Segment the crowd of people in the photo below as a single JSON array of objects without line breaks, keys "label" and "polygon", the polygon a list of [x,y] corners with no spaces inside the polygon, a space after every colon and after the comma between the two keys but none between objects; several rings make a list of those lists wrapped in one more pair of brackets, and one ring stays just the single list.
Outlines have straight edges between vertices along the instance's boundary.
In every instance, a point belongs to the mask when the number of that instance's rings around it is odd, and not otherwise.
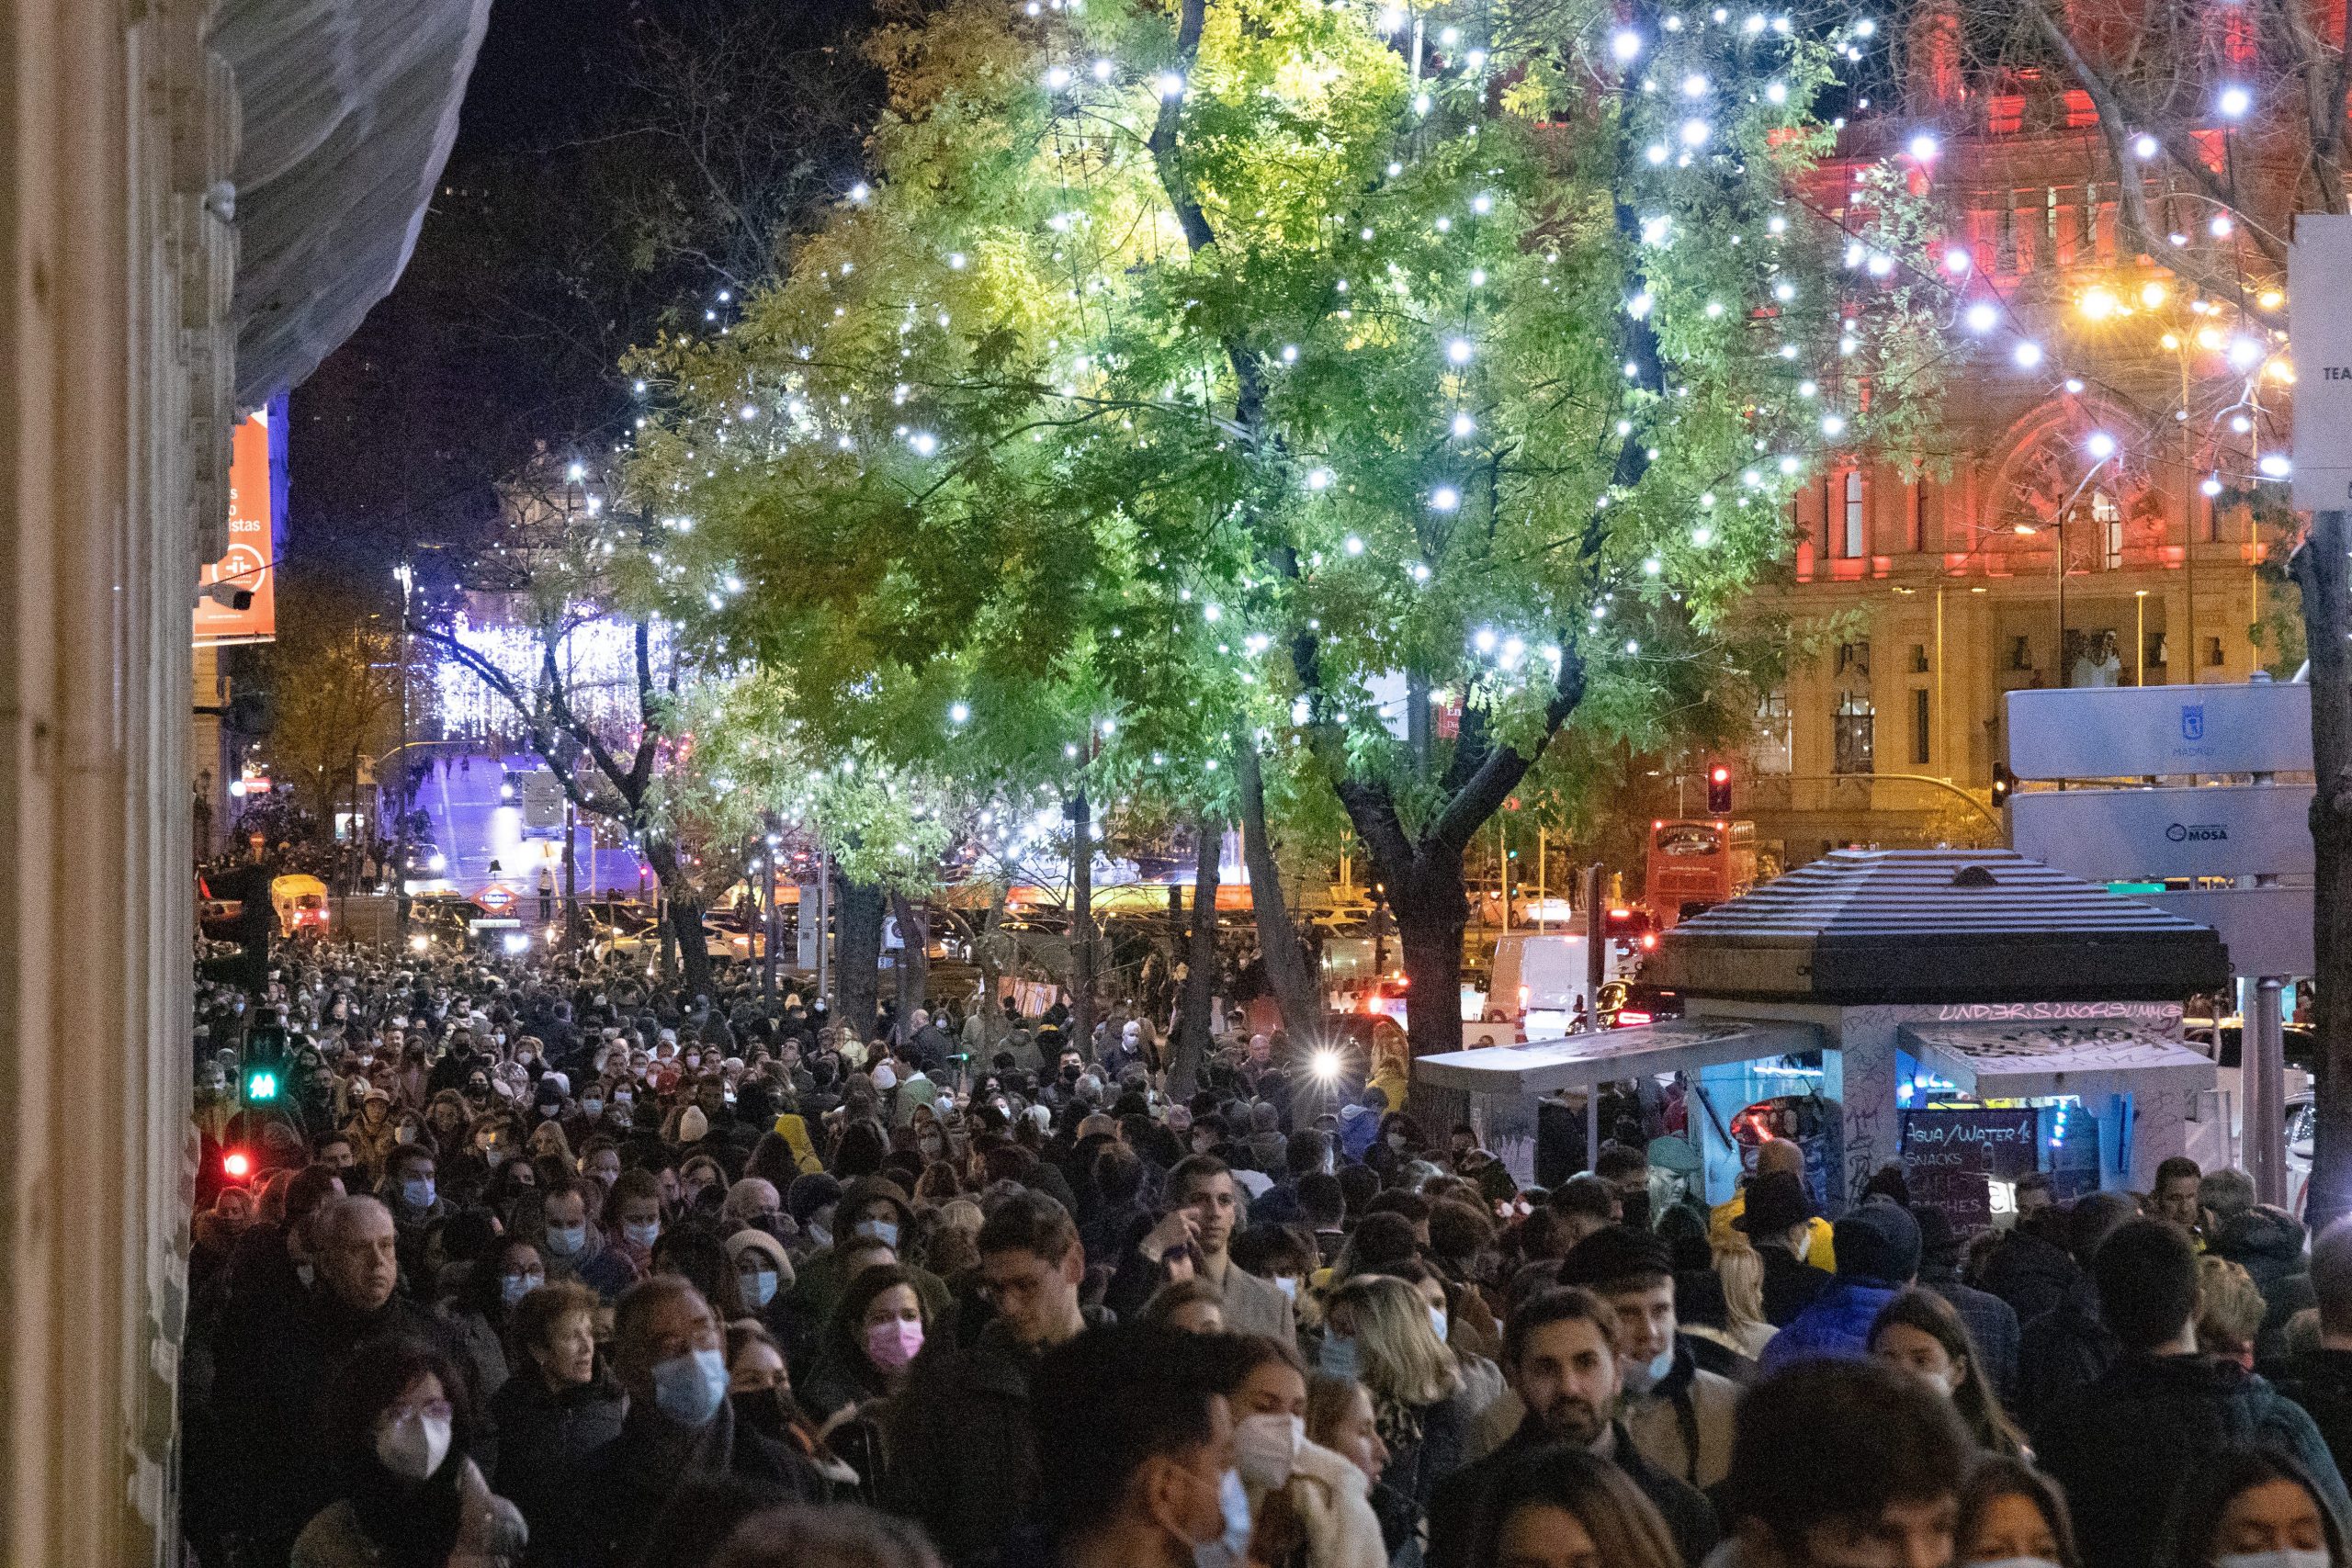
[{"label": "crowd of people", "polygon": [[[1668,1089],[1615,1094],[1594,1170],[1527,1189],[1465,1124],[1425,1126],[1394,1070],[1335,1094],[1276,1034],[1221,1034],[1197,1084],[1169,1085],[1147,1021],[1113,1012],[1088,1040],[990,1004],[857,1031],[722,970],[722,995],[679,995],[635,968],[559,955],[400,959],[317,944],[282,953],[261,996],[200,983],[196,1050],[202,1161],[181,1395],[186,1536],[209,1568],[524,1564],[524,1568],[2351,1568],[2352,1229],[2307,1238],[2238,1173],[2167,1162],[2146,1195],[2092,1191],[2062,1205],[2044,1177],[2020,1182],[2014,1224],[1966,1238],[1889,1169],[1831,1221],[1793,1143],[1768,1142],[1731,1201],[1709,1209]],[[279,1096],[245,1104],[238,1071],[255,1038],[285,1043]]]}]

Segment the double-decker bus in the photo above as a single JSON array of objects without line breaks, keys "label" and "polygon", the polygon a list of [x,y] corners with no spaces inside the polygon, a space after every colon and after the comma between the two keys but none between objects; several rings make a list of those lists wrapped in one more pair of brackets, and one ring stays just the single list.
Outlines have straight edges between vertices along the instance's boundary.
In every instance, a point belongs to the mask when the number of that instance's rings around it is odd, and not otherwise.
[{"label": "double-decker bus", "polygon": [[1657,930],[1668,930],[1685,918],[1739,895],[1753,885],[1756,875],[1755,827],[1753,821],[1717,819],[1660,819],[1653,822],[1647,854],[1645,899]]}]

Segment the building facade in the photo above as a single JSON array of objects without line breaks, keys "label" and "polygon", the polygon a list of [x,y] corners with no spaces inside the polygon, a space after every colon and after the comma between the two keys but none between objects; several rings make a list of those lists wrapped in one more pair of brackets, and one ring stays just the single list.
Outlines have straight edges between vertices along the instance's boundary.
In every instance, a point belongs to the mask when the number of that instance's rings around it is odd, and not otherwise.
[{"label": "building facade", "polygon": [[[1951,214],[1939,265],[1965,286],[1956,334],[1976,347],[1945,390],[1946,419],[1936,448],[1896,460],[1826,463],[1792,505],[1792,566],[1762,603],[1794,625],[1807,652],[1760,705],[1740,804],[1769,859],[1798,864],[1841,844],[1906,846],[1999,840],[1989,801],[1994,765],[2006,758],[2002,698],[2021,686],[2243,682],[2258,669],[2293,665],[2295,596],[2278,573],[2292,522],[2262,459],[2285,443],[2284,405],[2293,374],[2281,333],[2188,282],[2217,261],[2239,265],[2231,215],[2189,187],[2129,166],[2163,235],[2154,254],[2132,254],[2114,149],[2086,95],[2029,69],[1985,85],[1964,81],[1931,9],[1912,28],[1906,115],[1849,126],[1842,161],[1823,167],[1819,200],[1835,218],[1860,158],[1894,151]],[[2208,126],[2199,143],[2258,183],[2262,166]]]}]

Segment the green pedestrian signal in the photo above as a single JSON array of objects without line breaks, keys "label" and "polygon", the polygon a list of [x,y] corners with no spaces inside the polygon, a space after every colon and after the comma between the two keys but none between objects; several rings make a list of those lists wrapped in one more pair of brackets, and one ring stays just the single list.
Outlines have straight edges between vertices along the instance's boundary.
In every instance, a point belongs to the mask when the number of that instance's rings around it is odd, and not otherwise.
[{"label": "green pedestrian signal", "polygon": [[249,1103],[273,1102],[279,1093],[279,1079],[275,1070],[267,1067],[256,1067],[250,1070],[246,1076],[244,1100]]}]

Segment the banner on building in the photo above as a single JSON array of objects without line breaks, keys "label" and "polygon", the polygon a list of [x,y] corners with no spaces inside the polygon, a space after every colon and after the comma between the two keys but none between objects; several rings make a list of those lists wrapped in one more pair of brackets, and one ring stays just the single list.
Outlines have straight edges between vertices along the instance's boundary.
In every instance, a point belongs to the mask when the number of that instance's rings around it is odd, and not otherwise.
[{"label": "banner on building", "polygon": [[200,646],[260,642],[275,638],[275,566],[281,548],[286,510],[287,473],[287,395],[281,391],[263,409],[238,422],[232,434],[226,553],[201,570],[199,588],[223,581],[251,592],[251,602],[240,611],[200,592],[194,612],[194,643]]}]

